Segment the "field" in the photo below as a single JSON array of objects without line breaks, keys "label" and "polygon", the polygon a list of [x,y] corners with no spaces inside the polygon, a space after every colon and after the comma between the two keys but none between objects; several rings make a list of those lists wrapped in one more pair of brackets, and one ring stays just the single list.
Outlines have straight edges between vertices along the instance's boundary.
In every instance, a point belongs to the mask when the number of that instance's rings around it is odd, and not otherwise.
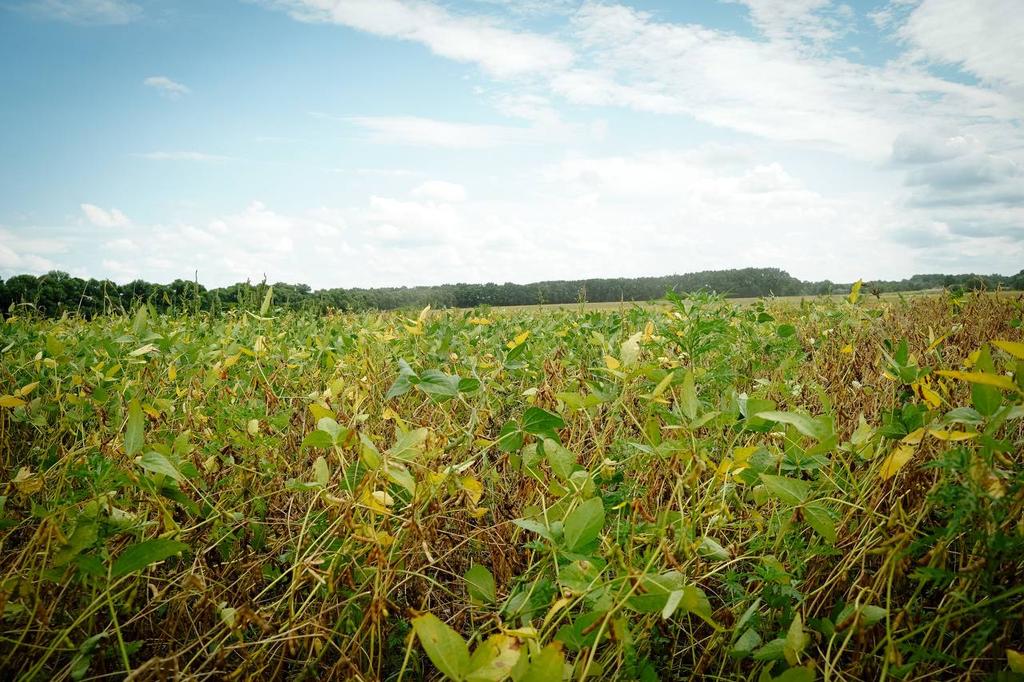
[{"label": "field", "polygon": [[822,680],[1024,679],[1024,351],[1020,297],[948,294],[867,300],[853,292],[849,298],[734,303],[699,294],[653,306],[312,315],[275,312],[272,303],[218,315],[161,315],[145,305],[130,315],[92,320],[11,318],[0,326],[0,445],[5,479],[0,504],[0,671],[5,679],[430,679],[546,681],[595,679]]}]

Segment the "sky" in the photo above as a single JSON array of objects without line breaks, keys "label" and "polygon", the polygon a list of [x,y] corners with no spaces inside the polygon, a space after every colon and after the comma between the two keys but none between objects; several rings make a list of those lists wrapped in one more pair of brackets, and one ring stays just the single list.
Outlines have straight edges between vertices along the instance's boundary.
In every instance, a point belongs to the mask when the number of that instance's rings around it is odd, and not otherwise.
[{"label": "sky", "polygon": [[1024,10],[1023,0],[673,0],[651,1],[527,0],[0,0],[0,277],[60,269],[76,276],[165,282],[184,277],[214,287],[248,279],[305,283],[317,288],[645,276],[739,267],[779,267],[805,280],[899,279],[915,273],[1015,273],[1024,268]]}]

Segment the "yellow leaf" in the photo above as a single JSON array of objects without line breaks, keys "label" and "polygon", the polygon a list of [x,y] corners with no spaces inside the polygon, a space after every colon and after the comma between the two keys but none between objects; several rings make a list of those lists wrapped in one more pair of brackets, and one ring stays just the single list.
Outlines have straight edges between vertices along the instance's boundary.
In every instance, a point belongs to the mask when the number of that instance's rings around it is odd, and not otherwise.
[{"label": "yellow leaf", "polygon": [[989,385],[1005,390],[1012,391],[1018,391],[1017,387],[1010,378],[1004,375],[995,374],[984,372],[965,372],[946,370],[941,370],[936,372],[938,375],[971,383]]},{"label": "yellow leaf", "polygon": [[734,475],[741,473],[748,466],[750,457],[760,449],[754,446],[747,447],[735,448],[733,451],[733,461],[730,468],[731,473]]},{"label": "yellow leaf", "polygon": [[914,391],[932,408],[937,408],[943,403],[940,395],[930,387],[926,381],[922,380],[911,384]]},{"label": "yellow leaf", "polygon": [[881,468],[880,473],[881,479],[886,480],[892,478],[903,466],[913,458],[916,450],[913,446],[907,445],[898,445],[887,457],[884,461]]},{"label": "yellow leaf", "polygon": [[492,320],[488,318],[484,317],[473,317],[468,320],[469,324],[478,325],[488,325],[492,324]]},{"label": "yellow leaf", "polygon": [[168,365],[168,377],[170,381],[176,380],[177,374],[177,370],[175,365]]},{"label": "yellow leaf", "polygon": [[507,343],[507,348],[511,350],[521,345],[528,339],[530,335],[530,331],[526,330],[518,335],[511,341]]},{"label": "yellow leaf", "polygon": [[854,349],[852,345],[853,344],[847,344],[841,348],[840,353],[847,354],[852,354]]},{"label": "yellow leaf", "polygon": [[431,305],[427,305],[424,309],[422,309],[418,316],[417,321],[421,323],[426,320],[431,309]]},{"label": "yellow leaf", "polygon": [[969,440],[978,437],[980,434],[976,432],[968,432],[956,430],[947,430],[931,429],[927,432],[934,437],[944,441],[960,441]]},{"label": "yellow leaf", "polygon": [[236,354],[227,358],[224,362],[222,366],[223,369],[227,369],[231,367],[239,361],[241,354]]},{"label": "yellow leaf", "polygon": [[36,381],[28,384],[19,389],[16,393],[16,395],[24,397],[30,394],[34,390],[38,387],[39,383],[40,382]]},{"label": "yellow leaf", "polygon": [[848,297],[848,301],[852,304],[857,303],[863,282],[860,278],[852,285],[850,293]]},{"label": "yellow leaf", "polygon": [[902,439],[901,442],[906,445],[917,445],[922,441],[925,429],[923,428],[919,428],[909,434]]},{"label": "yellow leaf", "polygon": [[1024,359],[1024,343],[1000,340],[996,340],[992,342],[995,346],[1019,359]]},{"label": "yellow leaf", "polygon": [[359,502],[374,512],[384,514],[389,512],[388,507],[394,504],[394,499],[384,491],[369,491],[367,488],[361,495]]},{"label": "yellow leaf", "polygon": [[948,335],[943,335],[931,342],[925,351],[926,354],[933,351],[946,339]]},{"label": "yellow leaf", "polygon": [[360,539],[375,543],[384,548],[390,547],[394,542],[396,538],[385,532],[376,530],[373,526],[366,524],[360,524],[356,529],[356,536]]},{"label": "yellow leaf", "polygon": [[0,407],[4,407],[11,408],[23,406],[27,403],[20,398],[9,395],[0,396]]},{"label": "yellow leaf", "polygon": [[1006,649],[1006,654],[1010,670],[1015,673],[1024,673],[1024,655],[1020,652],[1010,649]]},{"label": "yellow leaf", "polygon": [[642,341],[646,342],[650,341],[653,336],[654,330],[654,326],[652,321],[648,321],[645,327],[643,334]]},{"label": "yellow leaf", "polygon": [[621,367],[621,363],[617,359],[610,355],[606,355],[604,358],[604,361],[607,368],[611,370],[616,370]]},{"label": "yellow leaf", "polygon": [[461,487],[464,489],[468,497],[474,506],[478,505],[483,493],[483,484],[472,476],[465,476],[460,479]]},{"label": "yellow leaf", "polygon": [[21,467],[15,477],[12,481],[19,492],[28,495],[39,491],[43,486],[43,482],[41,478],[27,467]]},{"label": "yellow leaf", "polygon": [[319,404],[315,403],[310,403],[309,408],[314,420],[316,422],[325,417],[335,418],[334,412]]}]

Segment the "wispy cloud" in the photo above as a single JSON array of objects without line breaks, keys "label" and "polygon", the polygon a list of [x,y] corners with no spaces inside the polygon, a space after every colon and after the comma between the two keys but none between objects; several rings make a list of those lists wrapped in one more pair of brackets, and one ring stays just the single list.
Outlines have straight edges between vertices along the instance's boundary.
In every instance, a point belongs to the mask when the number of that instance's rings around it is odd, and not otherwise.
[{"label": "wispy cloud", "polygon": [[179,82],[173,80],[165,76],[151,76],[144,79],[143,84],[148,87],[153,88],[165,96],[174,99],[190,93],[192,91],[187,86]]},{"label": "wispy cloud", "polygon": [[143,11],[140,5],[129,0],[34,0],[20,6],[23,10],[43,18],[83,25],[116,25],[129,23],[142,17]]},{"label": "wispy cloud", "polygon": [[121,211],[115,208],[107,210],[95,205],[86,203],[82,203],[80,207],[86,218],[92,225],[105,228],[116,228],[131,226],[131,220]]},{"label": "wispy cloud", "polygon": [[180,161],[203,162],[218,162],[230,160],[234,157],[206,153],[195,151],[154,151],[152,152],[133,154],[133,156],[150,160],[159,161]]},{"label": "wispy cloud", "polygon": [[536,141],[536,133],[531,128],[499,125],[461,123],[414,116],[393,117],[353,117],[345,120],[365,130],[368,140],[378,143],[402,145],[439,147],[455,149],[479,149],[532,141]]},{"label": "wispy cloud", "polygon": [[473,63],[495,76],[510,77],[564,68],[573,61],[572,49],[551,36],[507,28],[491,17],[455,15],[437,3],[423,0],[266,0],[267,4],[285,9],[295,18],[305,21],[339,24],[374,34],[423,44],[437,55],[465,63]]}]

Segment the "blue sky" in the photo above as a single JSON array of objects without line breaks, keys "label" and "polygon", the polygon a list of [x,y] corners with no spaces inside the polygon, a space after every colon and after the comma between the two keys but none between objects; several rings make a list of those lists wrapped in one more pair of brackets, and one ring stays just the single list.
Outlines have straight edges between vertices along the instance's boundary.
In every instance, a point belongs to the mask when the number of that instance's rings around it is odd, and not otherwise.
[{"label": "blue sky", "polygon": [[827,0],[759,0],[615,3],[567,0],[192,0],[0,0],[0,276],[60,269],[82,276],[161,281],[194,276],[213,286],[250,278],[303,282],[319,287],[650,275],[728,267],[778,266],[804,279],[895,278],[919,272],[1016,272],[1024,266],[1024,22],[1018,0],[884,0],[844,3]]}]

